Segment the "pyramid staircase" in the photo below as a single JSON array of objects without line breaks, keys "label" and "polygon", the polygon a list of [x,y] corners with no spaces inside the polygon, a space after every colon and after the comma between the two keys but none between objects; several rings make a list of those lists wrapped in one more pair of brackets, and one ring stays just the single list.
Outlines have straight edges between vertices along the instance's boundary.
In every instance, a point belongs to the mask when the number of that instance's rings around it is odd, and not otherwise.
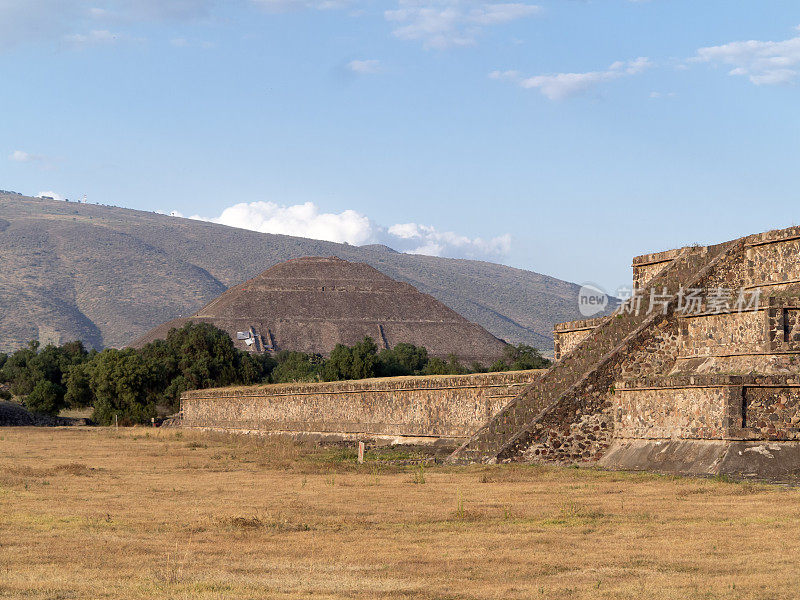
[{"label": "pyramid staircase", "polygon": [[517,459],[534,443],[554,431],[566,432],[582,416],[594,414],[608,406],[614,383],[621,375],[624,361],[638,350],[656,346],[652,340],[672,320],[678,302],[676,295],[678,290],[706,286],[720,266],[741,264],[745,242],[744,238],[713,246],[684,248],[647,282],[647,290],[654,289],[660,294],[664,289],[673,299],[649,312],[644,301],[640,312],[621,307],[557,362],[538,380],[524,390],[450,456],[449,460],[454,463],[507,461]]}]

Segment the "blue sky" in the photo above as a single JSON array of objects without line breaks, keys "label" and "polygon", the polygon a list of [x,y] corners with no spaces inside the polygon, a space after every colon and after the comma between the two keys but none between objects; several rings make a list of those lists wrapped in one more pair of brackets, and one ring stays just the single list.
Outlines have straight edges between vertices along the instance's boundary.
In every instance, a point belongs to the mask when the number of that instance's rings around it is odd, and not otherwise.
[{"label": "blue sky", "polygon": [[514,2],[467,0],[93,0],[0,0],[0,187],[33,195],[45,192],[72,199],[207,218],[239,226],[356,243],[381,242],[402,250],[491,260],[582,283],[591,280],[612,291],[629,281],[631,256],[692,243],[710,243],[798,222],[800,167],[800,3],[793,1],[566,0]]}]

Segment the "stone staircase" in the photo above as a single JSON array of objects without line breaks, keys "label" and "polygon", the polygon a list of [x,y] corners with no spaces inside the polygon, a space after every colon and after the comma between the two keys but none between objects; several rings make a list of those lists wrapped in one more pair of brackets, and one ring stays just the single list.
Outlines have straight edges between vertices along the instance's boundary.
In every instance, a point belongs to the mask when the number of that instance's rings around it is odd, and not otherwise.
[{"label": "stone staircase", "polygon": [[[666,305],[666,316],[661,304],[649,313],[647,307],[649,298],[644,298],[640,314],[620,308],[563,357],[535,383],[523,391],[448,458],[453,463],[509,461],[517,458],[533,444],[545,439],[552,440],[549,459],[568,460],[576,458],[559,451],[559,439],[567,435],[575,423],[607,407],[614,383],[621,375],[625,361],[639,350],[646,350],[654,361],[662,360],[665,365],[671,365],[675,359],[670,350],[654,342],[654,337],[675,320],[673,316],[678,300],[674,297],[680,288],[700,287],[709,282],[710,277],[724,261],[732,265],[742,264],[744,239],[707,247],[686,247],[646,284],[646,290],[655,289],[660,293],[664,289],[673,297]],[[608,445],[601,442],[596,445],[601,452]],[[660,360],[658,351],[667,353]]]}]

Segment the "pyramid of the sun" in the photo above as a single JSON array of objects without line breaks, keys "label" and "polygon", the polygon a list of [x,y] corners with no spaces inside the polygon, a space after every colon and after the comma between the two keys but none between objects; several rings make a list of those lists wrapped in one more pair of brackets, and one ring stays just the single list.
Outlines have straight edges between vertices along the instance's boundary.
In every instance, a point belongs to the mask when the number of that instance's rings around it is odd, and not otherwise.
[{"label": "pyramid of the sun", "polygon": [[259,352],[287,350],[327,354],[339,343],[351,345],[370,335],[381,348],[393,347],[402,341],[425,347],[431,356],[446,357],[452,353],[465,362],[477,361],[487,365],[502,356],[505,343],[478,325],[470,322],[437,300],[406,283],[395,281],[367,264],[350,262],[337,258],[306,257],[287,261],[274,266],[254,278],[226,291],[191,317],[173,320],[154,329],[131,345],[137,347],[155,339],[164,338],[171,328],[179,327],[188,322],[208,322],[228,332],[239,349]]}]

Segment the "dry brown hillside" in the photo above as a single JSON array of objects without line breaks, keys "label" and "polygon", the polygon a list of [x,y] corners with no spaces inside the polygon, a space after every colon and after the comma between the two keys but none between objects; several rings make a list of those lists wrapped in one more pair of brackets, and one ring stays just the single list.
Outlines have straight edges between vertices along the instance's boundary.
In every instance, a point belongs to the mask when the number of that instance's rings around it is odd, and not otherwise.
[{"label": "dry brown hillside", "polygon": [[551,334],[553,323],[580,317],[575,304],[577,285],[540,274],[486,262],[403,254],[378,245],[360,247],[295,237],[260,233],[203,222],[116,207],[45,200],[0,192],[0,349],[10,350],[34,338],[45,342],[81,339],[93,347],[122,347],[159,324],[178,317],[190,315],[224,291],[285,260],[306,256],[332,256],[367,263],[396,280],[407,282],[439,300],[469,320],[481,325],[493,334],[512,343],[529,343],[549,353],[552,348]]}]

